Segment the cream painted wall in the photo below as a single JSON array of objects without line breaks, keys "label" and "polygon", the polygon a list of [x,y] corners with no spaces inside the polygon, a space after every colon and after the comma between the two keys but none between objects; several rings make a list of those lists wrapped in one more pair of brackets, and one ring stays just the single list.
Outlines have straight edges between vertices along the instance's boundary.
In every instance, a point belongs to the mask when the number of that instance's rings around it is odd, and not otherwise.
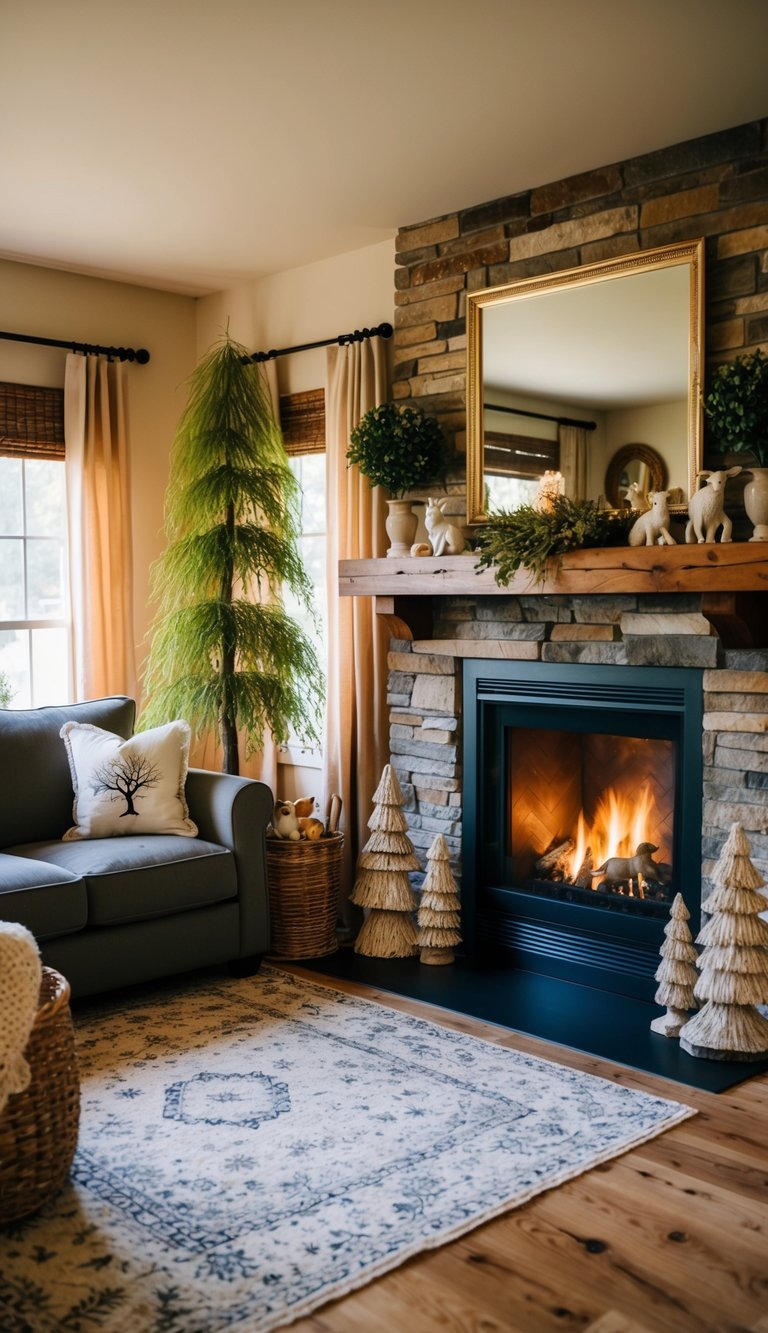
[{"label": "cream painted wall", "polygon": [[[147,366],[127,365],[134,549],[135,631],[139,662],[146,652],[145,637],[153,612],[148,603],[150,565],[162,550],[163,501],[167,478],[170,447],[186,396],[185,382],[196,361],[196,300],[192,298],[46,268],[0,261],[0,327],[8,331],[108,345],[146,347],[152,356]],[[63,387],[66,351],[0,341],[0,380]]]},{"label": "cream painted wall", "polygon": [[[197,338],[198,356],[229,328],[230,335],[252,350],[267,350],[317,341],[386,321],[393,322],[394,306],[394,239],[261,279],[199,300],[198,307]],[[281,393],[293,393],[324,386],[326,350],[318,349],[276,360]]]}]

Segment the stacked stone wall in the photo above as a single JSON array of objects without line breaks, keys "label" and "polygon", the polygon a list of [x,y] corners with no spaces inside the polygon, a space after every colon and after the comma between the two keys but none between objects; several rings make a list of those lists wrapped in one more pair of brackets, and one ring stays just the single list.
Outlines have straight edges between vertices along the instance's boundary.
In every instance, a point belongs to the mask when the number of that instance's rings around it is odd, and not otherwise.
[{"label": "stacked stone wall", "polygon": [[455,515],[464,512],[464,479],[466,359],[466,292],[699,237],[705,237],[705,343],[708,368],[759,346],[768,351],[768,118],[520,193],[401,229],[396,242],[394,365],[394,397],[417,402],[440,420],[458,452],[446,486]]}]

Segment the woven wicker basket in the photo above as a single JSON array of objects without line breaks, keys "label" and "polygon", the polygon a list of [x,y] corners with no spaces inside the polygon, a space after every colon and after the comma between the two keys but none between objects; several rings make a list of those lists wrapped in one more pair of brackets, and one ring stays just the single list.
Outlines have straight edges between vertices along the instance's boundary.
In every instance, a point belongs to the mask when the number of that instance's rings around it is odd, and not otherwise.
[{"label": "woven wicker basket", "polygon": [[10,1097],[0,1117],[0,1224],[6,1224],[32,1214],[62,1187],[68,1175],[77,1144],[80,1108],[80,1087],[70,1006],[70,987],[66,979],[53,969],[44,966],[38,1011],[25,1052],[32,1078],[27,1089]]},{"label": "woven wicker basket", "polygon": [[319,957],[335,952],[338,948],[336,929],[343,834],[335,833],[315,841],[305,840],[294,842],[277,838],[267,838],[267,876],[270,908],[272,956],[289,959]]}]

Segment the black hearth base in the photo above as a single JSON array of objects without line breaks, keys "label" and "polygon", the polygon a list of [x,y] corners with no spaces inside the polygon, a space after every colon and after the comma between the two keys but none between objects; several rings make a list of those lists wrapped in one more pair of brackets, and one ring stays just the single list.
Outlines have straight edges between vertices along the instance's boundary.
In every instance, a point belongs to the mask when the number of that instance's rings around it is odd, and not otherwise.
[{"label": "black hearth base", "polygon": [[296,965],[328,976],[377,987],[394,994],[426,1002],[702,1090],[718,1093],[768,1069],[768,1058],[758,1063],[709,1061],[688,1056],[681,1050],[678,1042],[651,1032],[648,1024],[662,1012],[656,1005],[517,969],[478,966],[463,957],[447,967],[422,965],[418,959],[384,960],[362,957],[347,948],[319,960],[304,960]]}]

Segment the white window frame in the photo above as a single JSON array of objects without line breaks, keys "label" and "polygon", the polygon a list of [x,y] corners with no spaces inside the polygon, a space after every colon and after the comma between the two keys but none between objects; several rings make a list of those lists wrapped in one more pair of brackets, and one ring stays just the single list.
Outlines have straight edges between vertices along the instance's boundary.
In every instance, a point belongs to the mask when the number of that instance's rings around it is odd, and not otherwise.
[{"label": "white window frame", "polygon": [[[19,534],[3,534],[0,541],[21,542],[22,548],[25,612],[28,608],[29,586],[28,550],[30,541],[49,541],[63,547],[63,591],[65,603],[65,615],[60,617],[27,617],[0,619],[0,632],[9,631],[27,632],[27,664],[30,692],[29,707],[39,706],[36,699],[33,644],[31,631],[41,629],[64,629],[67,637],[66,657],[66,678],[64,696],[60,702],[65,704],[72,696],[72,627],[69,609],[68,548],[65,529],[64,537],[30,534],[27,529],[27,512],[28,506],[26,465],[31,462],[42,461],[55,462],[64,468],[64,458],[43,457],[39,452],[32,449],[25,453],[22,446],[15,449],[12,456],[22,464],[22,528]],[[63,519],[66,526],[66,504]]]},{"label": "white window frame", "polygon": [[[317,747],[303,746],[290,740],[288,743],[278,746],[277,763],[289,766],[321,770],[323,765],[323,751]],[[305,442],[300,439],[285,440],[285,445],[289,460],[318,455],[325,456],[325,445],[318,443],[316,439],[311,442]],[[307,535],[327,537],[327,520],[324,533],[313,533]],[[314,394],[294,396],[300,402],[304,397],[311,398]],[[326,521],[327,519],[327,497],[326,499]]]}]

